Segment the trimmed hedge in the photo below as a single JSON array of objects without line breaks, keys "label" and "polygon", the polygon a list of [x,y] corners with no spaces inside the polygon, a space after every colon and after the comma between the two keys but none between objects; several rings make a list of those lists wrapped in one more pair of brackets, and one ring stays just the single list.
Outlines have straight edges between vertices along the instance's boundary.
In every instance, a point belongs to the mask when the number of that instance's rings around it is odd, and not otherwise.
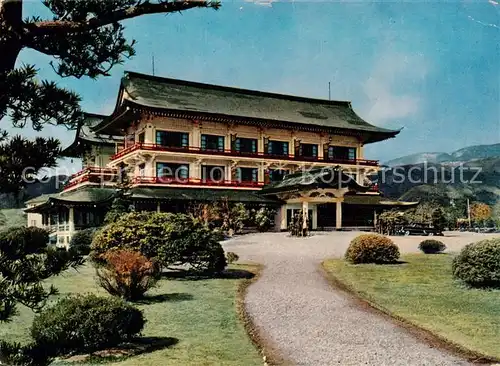
[{"label": "trimmed hedge", "polygon": [[489,287],[500,288],[500,238],[493,238],[466,245],[461,251],[458,256],[454,258],[452,266],[453,274],[455,278],[463,281],[473,287]]},{"label": "trimmed hedge", "polygon": [[392,240],[384,236],[376,234],[362,234],[352,240],[345,254],[345,259],[354,264],[369,263],[383,264],[394,263],[398,261],[400,255],[398,247],[394,244]]},{"label": "trimmed hedge", "polygon": [[116,346],[139,335],[145,325],[145,320],[141,311],[116,298],[99,297],[95,295],[74,295],[61,299],[53,306],[43,311],[35,317],[31,329],[31,334],[37,346],[43,348],[51,355],[58,355],[91,352]]},{"label": "trimmed hedge", "polygon": [[132,213],[125,215],[117,221],[104,227],[94,237],[91,248],[91,256],[94,261],[101,261],[106,252],[113,249],[125,249],[139,252],[147,258],[156,260],[161,266],[188,265],[194,270],[215,273],[223,271],[227,264],[223,248],[219,243],[220,235],[190,216],[182,214],[144,212],[141,213]]},{"label": "trimmed hedge", "polygon": [[428,254],[434,254],[443,252],[446,248],[446,245],[442,242],[438,240],[432,239],[426,239],[428,240],[424,240],[419,244],[419,248],[423,253]]}]

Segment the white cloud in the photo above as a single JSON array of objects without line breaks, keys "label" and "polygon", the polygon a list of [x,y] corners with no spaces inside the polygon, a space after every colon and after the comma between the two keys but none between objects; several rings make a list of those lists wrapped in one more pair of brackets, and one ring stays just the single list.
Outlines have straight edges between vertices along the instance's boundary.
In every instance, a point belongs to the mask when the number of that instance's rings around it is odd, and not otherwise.
[{"label": "white cloud", "polygon": [[[257,5],[262,6],[272,7],[272,3],[276,1],[277,0],[245,0],[245,2],[253,3]],[[242,9],[241,7],[240,10]]]},{"label": "white cloud", "polygon": [[427,72],[424,59],[422,55],[417,55],[413,56],[391,52],[387,52],[382,55],[375,64],[369,77],[363,85],[363,90],[368,100],[363,109],[366,111],[365,115],[367,120],[379,125],[384,124],[394,119],[407,117],[417,113],[421,104],[421,98],[414,93],[400,91],[410,85],[413,86],[424,78]]}]

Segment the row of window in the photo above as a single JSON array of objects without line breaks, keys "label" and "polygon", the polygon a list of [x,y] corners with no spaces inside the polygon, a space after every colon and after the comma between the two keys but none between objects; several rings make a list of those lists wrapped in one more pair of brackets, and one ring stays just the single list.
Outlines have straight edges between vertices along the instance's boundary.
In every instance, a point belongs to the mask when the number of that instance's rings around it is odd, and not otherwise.
[{"label": "row of window", "polygon": [[[185,164],[165,163],[159,163],[156,164],[156,176],[159,178],[167,178],[177,180],[184,180],[189,178],[189,165]],[[225,180],[225,175],[226,167],[222,166],[204,165],[201,168],[201,179],[204,181],[220,182]],[[240,167],[235,169],[235,174],[232,179],[247,182],[258,182],[258,168],[250,168]],[[289,173],[290,170],[272,169],[268,171],[269,181],[275,181],[282,180],[283,176]],[[141,176],[144,176],[144,171],[142,167],[141,172]]]},{"label": "row of window", "polygon": [[[189,134],[184,132],[162,131],[156,131],[156,144],[162,146],[168,147],[187,148],[189,145]],[[356,148],[337,146],[328,146],[324,153],[325,158],[329,160],[356,160]],[[248,153],[253,154],[257,153],[257,139],[247,138],[231,137],[231,151],[242,153]],[[217,135],[201,134],[201,149],[209,151],[225,151],[225,137]],[[269,155],[288,156],[290,152],[289,147],[290,142],[264,139],[264,152]],[[307,144],[303,143],[296,147],[295,155],[303,157],[317,158],[319,146],[316,144]],[[144,142],[144,133],[139,134],[139,142]]]},{"label": "row of window", "polygon": [[[101,212],[95,212],[89,211],[85,209],[81,210],[75,207],[74,212],[74,224],[77,226],[91,227],[98,226],[102,225],[104,220],[104,214]],[[59,225],[64,225],[68,224],[69,218],[69,210],[66,208],[60,208],[58,212],[52,213],[46,213],[42,214],[42,224],[46,226]]]}]

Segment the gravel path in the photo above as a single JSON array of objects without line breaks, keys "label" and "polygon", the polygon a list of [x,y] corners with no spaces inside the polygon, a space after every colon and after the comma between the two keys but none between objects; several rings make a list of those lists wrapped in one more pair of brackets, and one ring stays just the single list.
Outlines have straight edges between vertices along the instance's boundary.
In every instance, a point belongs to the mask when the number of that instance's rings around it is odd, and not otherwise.
[{"label": "gravel path", "polygon": [[[260,279],[249,287],[246,302],[247,309],[257,326],[264,331],[264,335],[277,347],[284,357],[299,365],[321,366],[326,365],[468,365],[469,363],[443,351],[430,347],[390,321],[371,312],[363,310],[343,293],[332,288],[318,271],[318,265],[324,259],[343,255],[350,240],[360,233],[342,232],[318,233],[306,238],[291,238],[285,233],[274,233],[252,234],[234,238],[224,243],[225,250],[236,252],[242,260],[256,261],[266,266]],[[458,250],[466,244],[479,239],[481,234],[450,233],[448,237],[441,238],[451,250]],[[421,237],[396,237],[395,241],[403,252],[415,252]]]}]

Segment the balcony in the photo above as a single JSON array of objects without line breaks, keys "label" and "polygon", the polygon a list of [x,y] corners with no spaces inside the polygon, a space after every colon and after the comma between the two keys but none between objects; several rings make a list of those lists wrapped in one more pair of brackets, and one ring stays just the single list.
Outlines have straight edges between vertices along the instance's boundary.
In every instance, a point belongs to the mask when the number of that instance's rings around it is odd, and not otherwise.
[{"label": "balcony", "polygon": [[199,147],[168,147],[156,144],[146,143],[137,143],[120,151],[111,157],[111,161],[116,160],[128,154],[138,150],[175,152],[180,152],[188,154],[195,154],[218,155],[236,157],[241,157],[261,159],[269,159],[294,161],[317,162],[321,162],[333,164],[339,164],[360,165],[377,167],[379,164],[379,160],[353,159],[326,159],[315,157],[294,156],[289,154],[285,155],[281,155],[258,153],[244,153],[228,149],[222,150],[203,150]]},{"label": "balcony", "polygon": [[191,186],[210,187],[243,188],[261,188],[264,186],[264,182],[245,181],[233,180],[208,180],[196,178],[181,178],[159,177],[148,177],[143,176],[139,177],[132,178],[132,185],[141,184],[154,185],[158,184],[175,185]]},{"label": "balcony", "polygon": [[67,190],[80,184],[86,182],[98,184],[112,183],[116,183],[117,179],[117,170],[110,168],[88,167],[84,169],[71,176],[70,177],[68,183],[64,186],[64,190]]}]

